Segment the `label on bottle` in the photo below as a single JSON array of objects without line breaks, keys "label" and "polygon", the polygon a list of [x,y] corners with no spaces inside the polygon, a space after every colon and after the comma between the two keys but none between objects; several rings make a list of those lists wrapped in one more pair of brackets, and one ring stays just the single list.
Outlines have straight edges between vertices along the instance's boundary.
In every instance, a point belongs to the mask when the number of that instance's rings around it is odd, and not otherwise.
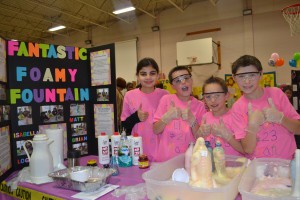
[{"label": "label on bottle", "polygon": [[200,151],[201,158],[202,157],[207,157],[208,155],[208,151]]}]

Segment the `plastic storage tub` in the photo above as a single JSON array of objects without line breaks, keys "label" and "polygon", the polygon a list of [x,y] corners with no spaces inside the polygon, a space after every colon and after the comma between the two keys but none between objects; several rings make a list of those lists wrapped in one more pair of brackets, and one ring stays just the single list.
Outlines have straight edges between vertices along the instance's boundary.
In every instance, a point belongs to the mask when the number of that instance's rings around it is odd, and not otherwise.
[{"label": "plastic storage tub", "polygon": [[[279,177],[289,177],[290,167],[289,169],[290,163],[290,161],[288,160],[272,158],[259,158],[253,160],[245,171],[243,175],[238,188],[243,200],[295,200],[299,200],[300,198],[292,197],[293,196],[275,197],[271,197],[261,196],[250,192],[254,184],[256,179],[265,176],[263,175],[268,175],[272,176],[272,173],[275,173],[274,171],[276,171],[276,173]],[[275,166],[276,170],[274,170],[270,169],[270,165],[271,167]]]},{"label": "plastic storage tub", "polygon": [[147,195],[149,199],[154,200],[175,200],[182,199],[191,200],[195,199],[216,200],[230,200],[235,199],[238,193],[238,186],[243,170],[245,166],[245,163],[236,161],[236,159],[241,157],[233,156],[226,156],[226,165],[233,167],[241,167],[241,172],[236,175],[228,184],[222,187],[210,189],[206,189],[191,187],[188,183],[176,182],[171,180],[172,174],[175,169],[180,168],[184,168],[184,159],[186,155],[182,154],[178,156],[165,162],[160,164],[147,172],[145,172],[142,176],[146,183]]}]

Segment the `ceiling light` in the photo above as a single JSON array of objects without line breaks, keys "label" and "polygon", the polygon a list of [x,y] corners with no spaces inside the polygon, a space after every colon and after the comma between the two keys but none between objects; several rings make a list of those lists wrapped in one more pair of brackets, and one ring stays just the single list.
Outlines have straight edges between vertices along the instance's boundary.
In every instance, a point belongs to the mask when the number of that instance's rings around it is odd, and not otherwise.
[{"label": "ceiling light", "polygon": [[113,11],[113,13],[117,15],[118,14],[119,14],[131,11],[135,10],[135,7],[131,7],[133,6],[129,7],[117,10]]},{"label": "ceiling light", "polygon": [[59,30],[66,28],[65,26],[59,25],[60,26],[53,27],[48,29],[48,31],[52,31],[51,32]]}]

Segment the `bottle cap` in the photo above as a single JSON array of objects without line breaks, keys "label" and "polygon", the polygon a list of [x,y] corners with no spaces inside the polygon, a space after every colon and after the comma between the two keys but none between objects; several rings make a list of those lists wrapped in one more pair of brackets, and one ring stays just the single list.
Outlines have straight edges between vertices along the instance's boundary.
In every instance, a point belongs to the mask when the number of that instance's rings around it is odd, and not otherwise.
[{"label": "bottle cap", "polygon": [[133,137],[138,137],[139,136],[138,133],[134,133]]},{"label": "bottle cap", "polygon": [[78,150],[69,150],[67,153],[67,158],[80,158],[81,152]]},{"label": "bottle cap", "polygon": [[119,133],[118,132],[114,132],[113,136],[114,135],[119,135]]},{"label": "bottle cap", "polygon": [[92,160],[88,160],[87,165],[92,166],[97,166],[97,161],[94,159],[90,159]]},{"label": "bottle cap", "polygon": [[221,147],[222,145],[220,141],[218,139],[216,142],[216,147]]},{"label": "bottle cap", "polygon": [[106,135],[105,132],[101,132],[101,136]]}]

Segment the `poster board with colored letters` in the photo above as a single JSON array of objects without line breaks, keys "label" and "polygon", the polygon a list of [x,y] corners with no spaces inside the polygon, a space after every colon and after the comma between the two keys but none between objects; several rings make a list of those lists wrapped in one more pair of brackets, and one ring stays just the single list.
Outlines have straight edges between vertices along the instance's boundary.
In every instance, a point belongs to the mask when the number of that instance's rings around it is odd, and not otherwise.
[{"label": "poster board with colored letters", "polygon": [[[90,110],[89,106],[90,94],[90,90],[88,54],[87,49],[84,48],[35,43],[16,41],[7,41],[7,59],[10,108],[11,118],[11,134],[13,154],[13,166],[18,169],[28,165],[29,161],[24,151],[22,144],[27,140],[31,140],[35,134],[44,133],[44,130],[50,128],[62,128],[64,133],[64,159],[68,149],[81,149],[82,145],[88,149],[87,145],[88,139],[93,133],[87,131],[86,135],[72,135],[71,131],[74,123],[84,123],[88,130],[90,126]],[[78,112],[76,116],[71,112],[75,105],[80,104],[79,108],[85,110],[85,112]],[[89,151],[82,151],[82,155],[87,155]]]}]

